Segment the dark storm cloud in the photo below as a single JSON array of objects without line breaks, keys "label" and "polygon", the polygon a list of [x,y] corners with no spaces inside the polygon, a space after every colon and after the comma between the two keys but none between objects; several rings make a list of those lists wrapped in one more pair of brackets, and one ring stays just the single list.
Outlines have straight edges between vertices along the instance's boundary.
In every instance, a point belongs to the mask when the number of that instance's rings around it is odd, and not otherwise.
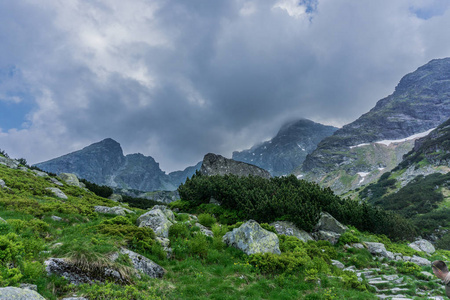
[{"label": "dark storm cloud", "polygon": [[6,130],[0,121],[0,147],[16,157],[25,157],[33,163],[67,153],[107,137],[113,138],[122,144],[125,153],[138,152],[153,156],[165,170],[181,169],[197,162],[209,151],[226,155],[273,136],[285,121],[305,117],[331,125],[343,125],[357,118],[375,105],[376,101],[390,94],[402,76],[434,58],[448,56],[450,52],[449,26],[450,14],[442,1],[408,0],[367,2],[348,0],[299,1],[293,0],[262,1],[238,0],[226,1],[182,0],[150,1],[66,1],[43,0],[39,2],[4,2],[0,4],[0,14],[4,25],[0,30],[0,68],[13,65],[23,74],[22,80],[33,103],[25,119],[27,127]]}]

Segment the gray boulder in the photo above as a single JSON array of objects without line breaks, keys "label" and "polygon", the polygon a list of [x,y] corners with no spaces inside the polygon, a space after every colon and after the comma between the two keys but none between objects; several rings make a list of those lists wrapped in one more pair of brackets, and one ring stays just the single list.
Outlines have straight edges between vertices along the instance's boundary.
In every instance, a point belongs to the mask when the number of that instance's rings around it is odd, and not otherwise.
[{"label": "gray boulder", "polygon": [[122,196],[118,194],[113,194],[108,197],[108,198],[113,201],[118,202],[122,202],[123,200]]},{"label": "gray boulder", "polygon": [[156,236],[161,237],[168,238],[170,225],[171,227],[175,221],[175,216],[171,210],[164,206],[157,205],[153,207],[150,211],[140,216],[137,220],[137,225],[140,227],[148,227],[152,228]]},{"label": "gray boulder", "polygon": [[11,300],[44,300],[46,299],[35,291],[30,289],[25,289],[14,287],[2,287],[4,288],[0,288],[0,299]]},{"label": "gray boulder", "polygon": [[5,188],[6,187],[6,183],[1,179],[0,180],[0,188]]},{"label": "gray boulder", "polygon": [[85,187],[85,185],[79,181],[78,177],[75,174],[71,173],[61,173],[57,176],[62,180],[65,181],[67,185],[75,186],[83,188]]},{"label": "gray boulder", "polygon": [[103,206],[95,206],[94,208],[95,212],[107,214],[111,214],[115,215],[126,216],[127,213],[134,213],[133,211],[120,206],[111,207]]},{"label": "gray boulder", "polygon": [[340,269],[344,269],[345,268],[344,264],[339,261],[335,260],[331,260],[332,265],[335,266]]},{"label": "gray boulder", "polygon": [[410,258],[412,259],[410,261],[420,266],[428,266],[432,263],[430,261],[424,258],[414,255],[414,256]]},{"label": "gray boulder", "polygon": [[206,227],[199,223],[195,223],[195,227],[196,226],[200,228],[200,232],[205,235],[211,237],[215,236],[214,235],[212,231]]},{"label": "gray boulder", "polygon": [[166,271],[162,267],[155,263],[151,260],[141,255],[127,249],[121,247],[120,251],[122,254],[126,254],[130,259],[135,269],[151,277],[152,278],[162,278],[164,275]]},{"label": "gray boulder", "polygon": [[51,177],[49,177],[48,180],[54,184],[59,186],[63,186],[63,184],[55,178]]},{"label": "gray boulder", "polygon": [[60,217],[56,216],[52,215],[54,216],[51,216],[51,220],[52,219],[55,221],[60,221],[64,220]]},{"label": "gray boulder", "polygon": [[314,236],[316,240],[323,240],[328,241],[333,245],[337,243],[341,235],[341,234],[335,232],[329,231],[320,230],[318,231],[313,233],[313,237]]},{"label": "gray boulder", "polygon": [[0,164],[2,164],[10,168],[14,169],[18,169],[19,167],[19,162],[16,160],[15,160],[1,156],[0,157]]},{"label": "gray boulder", "polygon": [[275,229],[279,235],[284,235],[297,237],[300,241],[306,242],[309,240],[315,240],[306,231],[299,229],[291,222],[283,221],[277,221],[275,222],[270,224],[270,225],[275,227]]},{"label": "gray boulder", "polygon": [[36,170],[30,170],[38,177],[48,177],[49,175],[45,172],[40,171]]},{"label": "gray boulder", "polygon": [[428,254],[434,253],[436,251],[434,246],[428,241],[424,239],[421,239],[409,244],[409,248],[410,247],[417,251],[422,251],[427,253]]},{"label": "gray boulder", "polygon": [[384,244],[380,243],[370,242],[366,242],[363,244],[365,244],[369,252],[374,255],[378,255],[389,259],[391,260],[395,260],[395,255],[391,251],[387,251]]},{"label": "gray boulder", "polygon": [[202,174],[210,176],[217,175],[233,174],[239,176],[249,176],[249,175],[262,177],[267,179],[271,177],[270,173],[267,171],[254,165],[226,158],[220,155],[218,155],[211,153],[207,153],[204,157],[200,171]]},{"label": "gray boulder", "polygon": [[348,228],[349,227],[345,226],[338,221],[328,213],[326,212],[321,212],[319,220],[315,228],[316,231],[321,231],[319,230],[333,232],[340,234],[344,233]]},{"label": "gray boulder", "polygon": [[105,268],[99,272],[99,270],[87,271],[83,270],[70,261],[66,259],[60,258],[51,258],[45,261],[47,275],[49,276],[53,274],[61,276],[67,279],[71,283],[76,285],[84,283],[92,283],[96,281],[103,282],[107,280],[111,280],[115,282],[125,283],[127,281],[118,271],[109,268]]},{"label": "gray boulder", "polygon": [[56,197],[63,199],[68,199],[67,195],[64,194],[59,188],[49,187],[50,188],[46,188],[46,189],[51,191]]},{"label": "gray boulder", "polygon": [[238,228],[233,229],[232,231],[225,234],[223,238],[223,242],[230,246],[234,247],[243,251],[248,255],[259,253],[270,253],[281,254],[279,247],[279,240],[276,234],[272,232],[266,230],[261,227],[257,222],[253,220],[249,220]]}]

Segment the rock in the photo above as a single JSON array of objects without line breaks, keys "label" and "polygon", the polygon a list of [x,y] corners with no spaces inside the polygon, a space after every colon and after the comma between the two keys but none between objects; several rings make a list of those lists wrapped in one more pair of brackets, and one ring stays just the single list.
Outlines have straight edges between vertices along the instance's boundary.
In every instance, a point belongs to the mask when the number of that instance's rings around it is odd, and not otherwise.
[{"label": "rock", "polygon": [[344,269],[345,268],[344,264],[339,261],[335,260],[331,260],[332,265],[333,265],[340,269]]},{"label": "rock", "polygon": [[113,194],[109,196],[108,199],[109,199],[116,202],[122,202],[123,200],[122,196],[118,194]]},{"label": "rock", "polygon": [[249,175],[262,177],[267,179],[271,177],[270,173],[267,171],[254,165],[225,158],[225,157],[211,153],[207,153],[204,157],[200,171],[204,175],[211,176],[216,175],[220,175],[233,174],[239,176],[249,176]]},{"label": "rock", "polygon": [[20,286],[21,289],[27,289],[32,290],[37,292],[37,285],[24,283],[21,283]]},{"label": "rock", "polygon": [[7,223],[7,221],[0,217],[0,223]]},{"label": "rock", "polygon": [[257,222],[253,220],[249,220],[238,228],[233,229],[232,231],[225,234],[223,238],[223,242],[230,246],[234,247],[243,251],[248,255],[259,253],[270,253],[281,254],[279,247],[279,241],[277,235],[274,233],[266,230],[261,227]]},{"label": "rock", "polygon": [[59,179],[60,179],[66,182],[66,184],[73,186],[81,187],[85,187],[85,185],[81,183],[76,175],[72,173],[61,173],[58,175]]},{"label": "rock", "polygon": [[168,238],[169,230],[170,226],[172,226],[175,218],[173,212],[165,206],[160,206],[158,205],[153,207],[150,211],[140,216],[137,220],[137,225],[140,227],[148,227],[152,228],[156,236],[161,237]]},{"label": "rock", "polygon": [[196,226],[200,228],[200,232],[205,235],[211,237],[215,236],[214,235],[212,231],[206,227],[204,226],[199,223],[195,223],[195,227]]},{"label": "rock", "polygon": [[220,206],[220,202],[214,198],[212,196],[210,199],[210,202],[208,203]]},{"label": "rock", "polygon": [[46,188],[46,189],[51,191],[56,197],[63,199],[68,199],[68,198],[59,188],[49,187],[50,188]]},{"label": "rock", "polygon": [[127,249],[121,247],[120,252],[123,254],[127,254],[130,259],[135,269],[147,275],[152,278],[162,278],[164,275],[166,271],[162,267],[155,263],[151,260],[141,255]]},{"label": "rock", "polygon": [[63,186],[63,184],[55,178],[51,177],[49,177],[48,180],[52,182],[54,184],[59,186]]},{"label": "rock", "polygon": [[410,261],[420,266],[430,266],[431,264],[432,263],[428,260],[424,258],[414,255],[411,259]]},{"label": "rock", "polygon": [[20,164],[19,163],[17,160],[14,160],[6,157],[0,156],[0,164],[6,165],[8,167],[14,169],[18,169]]},{"label": "rock", "polygon": [[299,229],[291,222],[283,221],[277,221],[275,222],[270,224],[270,225],[275,227],[275,229],[279,235],[284,235],[297,237],[300,241],[306,242],[309,240],[315,240],[306,231]]},{"label": "rock", "polygon": [[421,239],[409,244],[410,245],[408,246],[417,251],[422,251],[427,253],[428,254],[434,253],[436,251],[434,246],[428,241],[424,239]]},{"label": "rock", "polygon": [[62,300],[89,300],[89,299],[82,297],[70,297],[61,299]]},{"label": "rock", "polygon": [[43,297],[35,291],[27,288],[24,289],[15,287],[2,287],[4,288],[0,288],[0,299],[11,300],[45,300],[45,298]]},{"label": "rock", "polygon": [[167,258],[170,258],[172,255],[173,250],[174,249],[170,248],[170,240],[166,238],[160,237],[156,237],[156,240],[160,243],[163,248],[164,252],[166,252],[167,256]]},{"label": "rock", "polygon": [[337,243],[341,235],[341,234],[335,232],[319,230],[319,231],[313,233],[313,237],[314,236],[316,240],[323,240],[328,241],[333,245]]},{"label": "rock", "polygon": [[315,225],[315,230],[318,231],[322,230],[323,231],[327,231],[334,232],[340,234],[344,233],[348,228],[348,227],[343,225],[328,213],[326,212],[321,212],[319,220],[316,226]]},{"label": "rock", "polygon": [[111,207],[103,206],[95,206],[94,209],[96,212],[100,213],[117,215],[124,216],[126,216],[127,213],[134,213],[133,211],[120,206]]},{"label": "rock", "polygon": [[61,276],[67,279],[71,283],[76,285],[84,283],[93,283],[94,281],[98,281],[103,282],[107,280],[111,280],[115,282],[125,283],[127,281],[117,271],[109,268],[105,268],[99,272],[99,270],[94,270],[89,272],[81,269],[68,260],[60,258],[50,258],[43,263],[46,265],[46,271],[48,276],[53,274]]},{"label": "rock", "polygon": [[64,220],[60,217],[56,216],[51,216],[51,220],[52,219],[55,221],[61,221]]},{"label": "rock", "polygon": [[434,278],[434,275],[426,271],[423,271],[420,273],[430,279]]},{"label": "rock", "polygon": [[1,179],[0,180],[0,188],[5,188],[6,186],[5,182]]},{"label": "rock", "polygon": [[41,177],[48,177],[49,175],[45,172],[44,172],[37,170],[33,170],[35,169],[31,170],[36,176]]},{"label": "rock", "polygon": [[358,249],[363,249],[365,248],[363,244],[359,243],[355,243],[351,244],[352,247]]}]

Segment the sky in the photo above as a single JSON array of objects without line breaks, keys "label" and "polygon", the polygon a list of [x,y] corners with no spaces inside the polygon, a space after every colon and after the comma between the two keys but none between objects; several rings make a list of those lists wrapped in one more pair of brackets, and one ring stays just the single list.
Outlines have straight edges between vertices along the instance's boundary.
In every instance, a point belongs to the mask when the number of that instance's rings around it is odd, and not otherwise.
[{"label": "sky", "polygon": [[181,170],[202,160],[205,154],[211,152],[231,157],[232,151],[245,149],[273,137],[284,123],[301,118],[339,127],[351,122],[374,107],[377,101],[391,94],[402,77],[433,59],[450,56],[450,1],[446,0],[213,0],[19,0],[0,2],[0,148],[14,158],[25,158],[30,165],[66,154],[107,138],[112,138],[121,144],[125,154],[138,153],[153,157],[165,172]]}]

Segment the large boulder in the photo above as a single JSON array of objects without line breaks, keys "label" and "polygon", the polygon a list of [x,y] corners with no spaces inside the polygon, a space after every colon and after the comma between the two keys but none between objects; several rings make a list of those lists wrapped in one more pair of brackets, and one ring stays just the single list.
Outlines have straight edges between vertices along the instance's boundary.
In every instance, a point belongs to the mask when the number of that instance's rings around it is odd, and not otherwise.
[{"label": "large boulder", "polygon": [[424,239],[421,239],[409,244],[409,248],[410,247],[417,251],[421,251],[425,252],[429,254],[433,253],[436,251],[434,246],[428,241]]},{"label": "large boulder", "polygon": [[369,252],[374,255],[377,255],[388,258],[388,259],[393,260],[395,259],[395,255],[390,251],[387,251],[384,244],[382,243],[370,242],[366,242],[363,244],[365,244]]},{"label": "large boulder", "polygon": [[0,164],[2,164],[10,168],[14,169],[18,169],[20,164],[17,160],[11,159],[6,157],[0,156]]},{"label": "large boulder", "polygon": [[152,228],[156,236],[161,237],[168,238],[169,233],[169,229],[175,221],[175,217],[172,211],[166,207],[159,205],[155,205],[151,210],[144,214],[140,216],[137,220],[137,225],[140,227],[148,227]]},{"label": "large boulder", "polygon": [[69,260],[61,258],[51,258],[45,261],[47,275],[49,276],[53,274],[61,276],[67,279],[71,283],[76,285],[84,283],[92,283],[96,281],[104,282],[105,281],[112,281],[122,283],[126,283],[127,279],[123,278],[121,274],[117,271],[113,269],[106,267],[100,270],[97,269],[88,271],[82,269]]},{"label": "large boulder", "polygon": [[75,174],[71,173],[61,173],[57,176],[62,180],[65,181],[67,185],[75,186],[83,188],[85,187],[85,185],[79,181],[78,177]]},{"label": "large boulder", "polygon": [[314,232],[313,235],[314,236],[316,240],[322,240],[327,241],[334,245],[335,244],[337,243],[341,235],[341,234],[335,232],[319,230],[319,231]]},{"label": "large boulder", "polygon": [[14,287],[2,287],[4,288],[0,288],[0,299],[11,300],[44,300],[46,299],[35,291],[30,289],[25,289]]},{"label": "large boulder", "polygon": [[111,207],[103,206],[95,206],[94,208],[96,212],[100,213],[117,215],[124,216],[128,213],[134,213],[133,211],[120,206]]},{"label": "large boulder", "polygon": [[270,224],[270,225],[275,227],[275,229],[279,235],[284,235],[297,237],[300,240],[306,242],[309,240],[315,240],[306,231],[299,229],[291,222],[285,221],[277,221],[275,222]]},{"label": "large boulder", "polygon": [[130,259],[135,269],[151,277],[152,278],[162,278],[164,275],[166,271],[162,267],[155,263],[151,260],[139,254],[124,248],[121,248],[120,251],[123,254],[127,255]]},{"label": "large boulder", "polygon": [[411,257],[410,261],[420,266],[428,266],[432,263],[430,261],[424,258],[414,255],[415,256]]},{"label": "large boulder", "polygon": [[255,220],[250,220],[243,224],[238,228],[233,229],[232,231],[225,234],[223,238],[223,242],[230,246],[234,247],[243,251],[248,255],[259,253],[270,253],[281,254],[279,247],[279,240],[276,234],[272,232],[266,230],[261,227]]},{"label": "large boulder", "polygon": [[249,175],[262,177],[265,178],[270,178],[271,176],[269,172],[265,170],[254,165],[226,158],[220,155],[218,155],[211,153],[207,153],[204,157],[200,171],[202,174],[210,176],[215,175],[220,175],[233,174],[239,176],[249,176]]},{"label": "large boulder", "polygon": [[342,224],[338,221],[332,216],[329,213],[325,212],[321,212],[319,220],[315,227],[316,232],[317,231],[327,231],[334,232],[340,234],[344,233],[348,228],[348,227]]}]

